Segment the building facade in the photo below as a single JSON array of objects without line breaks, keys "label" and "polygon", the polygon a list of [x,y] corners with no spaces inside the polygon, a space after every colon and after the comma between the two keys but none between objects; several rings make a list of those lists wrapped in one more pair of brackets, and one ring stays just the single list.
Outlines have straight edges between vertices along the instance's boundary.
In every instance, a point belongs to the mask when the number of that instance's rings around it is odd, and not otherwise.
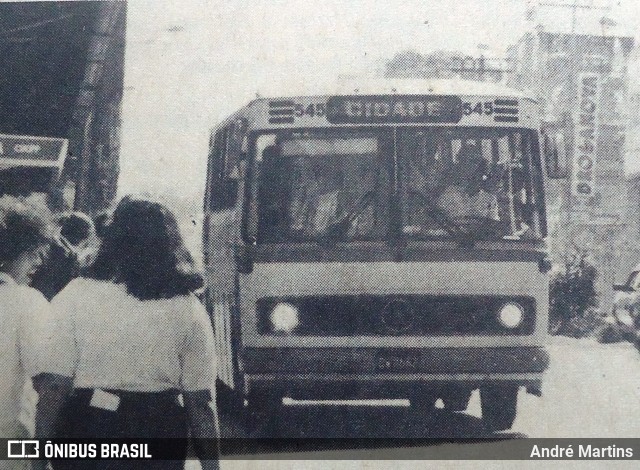
[{"label": "building facade", "polygon": [[84,75],[76,101],[73,114],[73,122],[70,132],[70,146],[72,154],[77,156],[77,164],[73,173],[69,173],[65,185],[74,187],[73,196],[75,209],[90,213],[96,213],[110,205],[116,196],[119,171],[119,159],[122,97],[123,93],[126,20],[126,2],[100,2],[92,32],[92,37],[88,51]]},{"label": "building facade", "polygon": [[[98,1],[94,2],[0,2],[0,66],[3,72],[0,78],[0,134],[67,139],[69,144],[63,171],[48,178],[46,191],[34,182],[24,191],[46,192],[51,206],[56,210],[75,208],[92,214],[108,206],[115,196],[119,170],[119,145],[120,111],[123,89],[126,7],[126,1]],[[0,170],[0,185],[9,185],[5,170]],[[35,176],[31,173],[25,179],[36,180]],[[10,193],[14,189],[0,187]]]},{"label": "building facade", "polygon": [[628,75],[628,62],[634,43],[633,37],[607,27],[612,21],[593,16],[564,28],[548,28],[541,22],[510,48],[509,55],[516,65],[510,79],[511,86],[527,91],[540,99],[547,131],[563,149],[567,157],[569,176],[566,180],[549,181],[548,198],[551,225],[550,241],[552,253],[558,260],[567,252],[578,250],[587,252],[598,269],[597,288],[600,300],[600,308],[605,311],[609,309],[613,298],[612,289],[622,252],[611,248],[620,245],[625,222],[626,207],[625,170],[625,139],[627,131]]}]

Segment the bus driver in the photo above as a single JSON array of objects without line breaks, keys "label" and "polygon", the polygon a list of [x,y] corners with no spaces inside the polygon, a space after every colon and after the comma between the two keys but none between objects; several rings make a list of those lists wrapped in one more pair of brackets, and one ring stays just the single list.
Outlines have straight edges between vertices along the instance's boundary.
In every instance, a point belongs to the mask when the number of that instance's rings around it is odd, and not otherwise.
[{"label": "bus driver", "polygon": [[438,207],[444,211],[450,219],[457,221],[467,219],[485,219],[499,221],[498,203],[497,197],[486,189],[488,177],[487,170],[487,164],[480,152],[479,146],[466,142],[462,146],[457,155],[456,161],[450,170],[450,184],[444,189],[437,202]]}]

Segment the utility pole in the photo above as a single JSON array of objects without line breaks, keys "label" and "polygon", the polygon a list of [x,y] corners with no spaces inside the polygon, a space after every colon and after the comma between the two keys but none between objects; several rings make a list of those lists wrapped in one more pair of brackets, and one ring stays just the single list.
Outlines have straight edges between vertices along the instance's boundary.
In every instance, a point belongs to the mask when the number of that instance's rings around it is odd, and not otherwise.
[{"label": "utility pole", "polygon": [[124,30],[126,23],[126,4],[122,2],[101,2],[100,9],[93,26],[92,36],[87,55],[84,80],[80,86],[74,109],[74,123],[70,129],[72,153],[79,159],[79,167],[76,176],[76,188],[74,208],[93,215],[107,206],[115,195],[118,171],[119,146],[120,106],[122,93],[124,66]]}]

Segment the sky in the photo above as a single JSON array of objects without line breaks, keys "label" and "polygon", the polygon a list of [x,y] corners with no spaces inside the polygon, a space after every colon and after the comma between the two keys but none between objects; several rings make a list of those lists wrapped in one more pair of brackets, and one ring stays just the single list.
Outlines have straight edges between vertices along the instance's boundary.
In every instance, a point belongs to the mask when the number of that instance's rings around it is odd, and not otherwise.
[{"label": "sky", "polygon": [[[290,84],[303,81],[310,85],[334,82],[339,75],[358,75],[373,71],[397,52],[409,49],[425,52],[442,49],[474,53],[480,43],[501,55],[529,26],[525,20],[526,0],[204,0],[129,0],[128,12],[121,159],[120,193],[141,192],[197,197],[203,192],[209,129],[226,116],[241,107],[263,90],[278,88],[285,93]],[[637,0],[602,1],[613,6],[615,16],[625,19],[635,31],[640,30],[640,7]],[[570,21],[570,11],[562,12],[566,16]]]}]

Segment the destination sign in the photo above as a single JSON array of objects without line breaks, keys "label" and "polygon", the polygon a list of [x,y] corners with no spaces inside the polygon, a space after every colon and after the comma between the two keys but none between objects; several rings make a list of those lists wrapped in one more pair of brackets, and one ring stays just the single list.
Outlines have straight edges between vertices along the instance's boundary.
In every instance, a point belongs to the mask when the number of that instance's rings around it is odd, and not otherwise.
[{"label": "destination sign", "polygon": [[67,139],[29,136],[4,135],[0,133],[0,163],[4,160],[27,160],[43,162],[47,162],[54,164],[63,158],[67,147]]},{"label": "destination sign", "polygon": [[437,96],[403,95],[381,96],[336,96],[328,98],[326,116],[328,121],[333,124],[402,123],[458,123],[463,115],[462,99],[455,96]]}]

